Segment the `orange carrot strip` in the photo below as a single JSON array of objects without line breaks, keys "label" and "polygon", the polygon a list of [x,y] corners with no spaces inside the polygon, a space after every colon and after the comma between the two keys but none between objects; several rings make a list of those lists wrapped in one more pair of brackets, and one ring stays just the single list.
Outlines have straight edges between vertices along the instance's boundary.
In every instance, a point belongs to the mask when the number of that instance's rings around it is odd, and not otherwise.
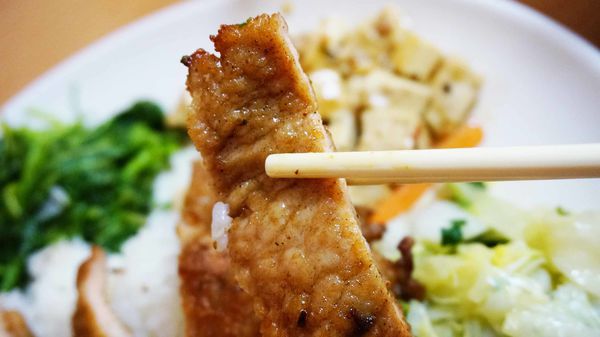
[{"label": "orange carrot strip", "polygon": [[[428,183],[414,184],[398,186],[387,198],[377,205],[369,220],[372,223],[384,224],[389,220],[411,208],[420,198],[433,184]],[[481,141],[483,137],[483,130],[479,127],[464,126],[437,144],[436,148],[460,148],[477,146]]]},{"label": "orange carrot strip", "polygon": [[457,148],[474,147],[478,145],[481,141],[483,137],[483,130],[479,127],[463,126],[454,133],[450,135],[434,146],[437,148]]},{"label": "orange carrot strip", "polygon": [[420,184],[413,184],[400,186],[393,191],[386,199],[379,203],[370,218],[370,222],[373,223],[385,224],[388,220],[409,209],[422,195],[426,191],[433,185],[429,183],[424,183]]}]

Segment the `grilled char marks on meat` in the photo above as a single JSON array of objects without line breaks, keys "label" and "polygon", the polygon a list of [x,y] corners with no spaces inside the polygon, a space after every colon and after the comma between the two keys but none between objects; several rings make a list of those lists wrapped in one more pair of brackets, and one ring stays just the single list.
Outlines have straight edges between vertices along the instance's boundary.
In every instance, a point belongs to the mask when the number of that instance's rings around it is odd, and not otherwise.
[{"label": "grilled char marks on meat", "polygon": [[345,336],[350,335],[409,336],[408,328],[374,263],[367,244],[361,234],[354,209],[349,200],[344,181],[331,179],[309,180],[269,179],[264,172],[264,159],[271,153],[332,151],[333,146],[324,129],[308,79],[299,66],[297,55],[288,37],[286,24],[279,14],[258,16],[243,24],[222,26],[217,36],[211,37],[220,56],[212,55],[201,49],[186,59],[189,70],[187,85],[193,99],[193,110],[188,122],[189,133],[201,153],[220,200],[229,204],[233,221],[229,234],[228,251],[232,261],[232,268],[241,287],[255,299],[254,309],[261,320],[261,332],[268,336]]}]

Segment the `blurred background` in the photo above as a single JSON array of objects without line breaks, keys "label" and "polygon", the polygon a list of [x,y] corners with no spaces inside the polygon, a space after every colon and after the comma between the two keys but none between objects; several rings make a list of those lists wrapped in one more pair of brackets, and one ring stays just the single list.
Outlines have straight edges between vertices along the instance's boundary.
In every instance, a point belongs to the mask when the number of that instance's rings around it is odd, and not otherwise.
[{"label": "blurred background", "polygon": [[[106,34],[145,15],[182,0],[130,0],[126,1],[104,0],[0,0],[0,59],[2,63],[2,75],[0,79],[0,104],[4,103],[28,83],[65,58]],[[600,0],[521,0],[520,2],[529,6],[560,22],[588,40],[598,48],[600,44]],[[489,1],[512,1],[510,0],[485,0]]]}]

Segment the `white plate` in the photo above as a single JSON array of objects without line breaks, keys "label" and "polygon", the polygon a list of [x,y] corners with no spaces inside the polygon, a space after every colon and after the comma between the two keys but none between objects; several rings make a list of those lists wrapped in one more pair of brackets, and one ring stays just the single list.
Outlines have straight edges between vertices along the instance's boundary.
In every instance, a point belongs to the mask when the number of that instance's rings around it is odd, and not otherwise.
[{"label": "white plate", "polygon": [[[461,57],[483,76],[485,81],[480,101],[476,109],[476,117],[485,127],[485,146],[600,142],[600,53],[589,44],[543,16],[513,2],[503,1],[449,0],[401,0],[395,1],[411,20],[415,31],[447,53]],[[55,67],[16,96],[3,107],[3,116],[12,124],[31,124],[31,119],[24,113],[30,108],[38,108],[69,120],[79,111],[91,123],[102,120],[140,98],[148,98],[156,101],[166,108],[173,107],[184,88],[186,69],[179,63],[180,57],[200,47],[210,49],[209,34],[214,34],[221,23],[237,23],[260,13],[281,10],[282,1],[188,1],[173,6],[120,29]],[[560,205],[573,209],[593,208],[600,204],[600,180],[579,181],[499,183],[495,185],[495,191],[523,204],[539,204]],[[373,1],[349,0],[343,2],[319,0],[296,0],[292,14],[286,16],[292,33],[314,28],[320,19],[334,15],[355,22],[375,13],[387,4],[389,0]]]}]

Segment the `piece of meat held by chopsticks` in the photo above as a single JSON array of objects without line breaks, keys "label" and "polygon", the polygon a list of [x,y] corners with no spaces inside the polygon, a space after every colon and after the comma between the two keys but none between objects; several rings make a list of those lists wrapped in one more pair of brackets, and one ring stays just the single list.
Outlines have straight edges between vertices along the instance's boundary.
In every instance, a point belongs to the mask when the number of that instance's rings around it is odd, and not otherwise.
[{"label": "piece of meat held by chopsticks", "polygon": [[189,69],[187,85],[193,99],[193,110],[188,121],[189,134],[202,155],[219,199],[229,205],[232,224],[225,242],[238,283],[255,299],[254,309],[261,320],[261,332],[268,336],[341,336],[358,335],[381,336],[410,336],[409,329],[376,267],[367,244],[361,234],[354,209],[349,200],[344,180],[331,179],[308,180],[272,179],[265,175],[264,160],[271,153],[333,151],[333,146],[323,126],[309,81],[299,65],[296,53],[287,34],[286,23],[279,14],[258,16],[242,24],[221,26],[217,36],[211,38],[220,57],[201,50],[181,60]]},{"label": "piece of meat held by chopsticks", "polygon": [[258,320],[255,316],[252,306],[252,298],[237,285],[231,270],[229,258],[226,252],[219,252],[214,249],[210,231],[212,207],[216,200],[208,175],[201,161],[194,162],[191,184],[186,194],[182,210],[182,222],[178,225],[177,230],[182,246],[179,261],[178,271],[180,279],[180,292],[183,309],[185,325],[185,336],[190,337],[213,336],[223,336],[240,337],[259,336],[258,325]]},{"label": "piece of meat held by chopsticks", "polygon": [[129,330],[123,324],[115,314],[106,299],[106,259],[105,254],[101,248],[94,246],[92,249],[91,256],[80,266],[77,276],[77,286],[78,296],[76,309],[72,318],[73,337],[128,337],[133,336]]}]

